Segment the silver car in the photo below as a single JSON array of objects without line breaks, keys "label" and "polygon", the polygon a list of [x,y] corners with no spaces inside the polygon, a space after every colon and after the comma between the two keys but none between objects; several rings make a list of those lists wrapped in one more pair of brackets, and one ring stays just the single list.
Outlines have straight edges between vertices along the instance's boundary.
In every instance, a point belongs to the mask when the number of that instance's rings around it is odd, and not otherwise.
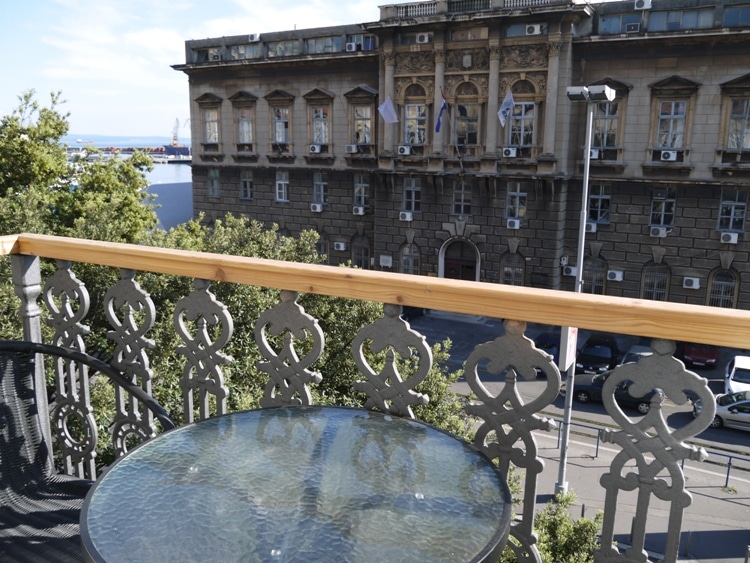
[{"label": "silver car", "polygon": [[[714,428],[724,427],[750,431],[750,391],[741,391],[739,392],[716,395],[716,414],[710,426]],[[694,403],[693,413],[695,417],[701,412],[702,408],[700,401]]]}]

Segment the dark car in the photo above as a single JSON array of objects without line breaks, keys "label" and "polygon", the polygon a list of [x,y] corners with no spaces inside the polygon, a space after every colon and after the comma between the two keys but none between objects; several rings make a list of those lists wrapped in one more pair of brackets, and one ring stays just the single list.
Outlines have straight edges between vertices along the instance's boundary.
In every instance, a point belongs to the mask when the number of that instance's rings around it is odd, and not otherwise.
[{"label": "dark car", "polygon": [[692,343],[685,342],[680,345],[678,355],[683,361],[687,367],[703,367],[711,369],[717,366],[719,354],[719,350],[717,346],[708,344]]},{"label": "dark car", "polygon": [[605,333],[594,333],[587,340],[576,357],[576,362],[575,373],[594,374],[601,374],[614,368],[618,363],[620,354],[618,345],[616,339],[613,335]]},{"label": "dark car", "polygon": [[[579,402],[586,403],[591,401],[602,402],[602,390],[605,382],[612,372],[608,372],[596,375],[589,379],[584,376],[576,377],[574,385],[574,399]],[[631,381],[624,381],[618,385],[615,391],[615,400],[620,406],[636,409],[639,413],[644,414],[648,413],[650,409],[650,401],[656,392],[652,391],[646,395],[641,397],[634,397],[630,395],[629,388],[632,383]]]},{"label": "dark car", "polygon": [[559,359],[559,349],[561,337],[560,330],[555,331],[545,331],[538,335],[534,340],[535,346],[540,349],[551,355],[555,364],[558,365]]}]

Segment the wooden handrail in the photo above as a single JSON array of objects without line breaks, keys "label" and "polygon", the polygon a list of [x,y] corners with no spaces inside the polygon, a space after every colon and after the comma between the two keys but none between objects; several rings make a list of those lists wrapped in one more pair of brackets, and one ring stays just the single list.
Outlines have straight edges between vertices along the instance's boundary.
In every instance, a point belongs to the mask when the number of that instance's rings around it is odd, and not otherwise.
[{"label": "wooden handrail", "polygon": [[640,336],[654,337],[743,348],[750,344],[750,311],[522,287],[421,276],[262,259],[43,235],[21,234],[0,238],[0,253],[28,255],[210,280],[246,284],[311,293],[501,318]]}]

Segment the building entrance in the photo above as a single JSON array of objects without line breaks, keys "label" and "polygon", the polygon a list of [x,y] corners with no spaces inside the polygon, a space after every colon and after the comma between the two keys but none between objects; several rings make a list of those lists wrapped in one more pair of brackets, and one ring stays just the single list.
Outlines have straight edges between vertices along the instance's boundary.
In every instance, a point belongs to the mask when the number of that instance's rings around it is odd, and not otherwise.
[{"label": "building entrance", "polygon": [[445,249],[443,258],[444,262],[443,277],[453,279],[457,279],[473,281],[477,281],[477,265],[478,257],[475,248],[470,244],[464,241],[457,240],[448,244]]}]

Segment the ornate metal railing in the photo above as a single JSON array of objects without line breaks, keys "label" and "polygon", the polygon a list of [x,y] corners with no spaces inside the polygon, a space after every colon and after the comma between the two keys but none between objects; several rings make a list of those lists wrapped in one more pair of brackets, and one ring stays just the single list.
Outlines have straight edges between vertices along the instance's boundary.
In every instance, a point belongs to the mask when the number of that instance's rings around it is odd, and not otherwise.
[{"label": "ornate metal railing", "polygon": [[[233,360],[223,351],[234,330],[232,312],[210,292],[212,280],[281,289],[279,304],[260,314],[255,324],[255,338],[264,359],[256,368],[269,377],[261,405],[310,404],[310,388],[324,376],[309,369],[324,351],[325,337],[318,322],[296,301],[300,292],[384,302],[384,317],[361,329],[352,340],[351,354],[362,375],[354,387],[368,396],[367,407],[403,416],[413,416],[412,407],[430,400],[414,390],[430,368],[433,359],[427,341],[399,316],[403,305],[506,319],[505,334],[490,342],[478,342],[465,364],[465,377],[476,398],[466,411],[480,420],[473,441],[507,473],[513,465],[524,471],[521,517],[512,526],[510,544],[521,561],[540,561],[533,525],[537,478],[544,469],[533,434],[554,428],[554,423],[539,413],[556,398],[562,382],[557,366],[525,336],[526,321],[651,337],[654,355],[616,369],[604,387],[604,405],[619,428],[606,433],[604,439],[621,448],[602,480],[606,495],[600,560],[614,560],[613,536],[620,492],[637,491],[639,497],[633,518],[633,544],[623,560],[645,561],[644,540],[650,501],[657,498],[672,505],[665,561],[676,561],[683,510],[691,503],[680,464],[683,459],[703,459],[705,452],[684,443],[710,425],[715,406],[706,382],[673,357],[675,339],[743,348],[750,339],[750,312],[406,275],[35,235],[0,236],[0,254],[11,254],[13,280],[26,339],[40,341],[42,316],[52,328],[54,343],[85,351],[92,299],[74,273],[80,262],[119,268],[120,279],[98,300],[111,327],[108,337],[114,344],[113,364],[149,393],[155,383],[148,359],[155,342],[148,337],[156,314],[154,303],[136,281],[139,273],[153,272],[194,278],[194,288],[170,311],[184,364],[181,385],[186,421],[226,412],[228,391],[221,369]],[[58,364],[56,409],[52,415],[54,435],[68,472],[94,477],[95,430],[81,432],[86,438],[76,441],[69,432],[71,416],[76,425],[93,428],[87,378],[70,365]],[[150,436],[156,431],[149,415],[118,395],[113,430],[117,454],[126,451],[129,435]],[[656,389],[649,414],[633,421],[614,401],[615,387],[625,380],[631,381],[638,397]],[[704,399],[702,414],[681,428],[671,429],[661,408],[666,398],[683,405],[689,395]],[[543,391],[529,402],[522,399],[517,382],[535,379],[539,370],[547,376]],[[363,351],[365,344],[374,350],[387,351],[387,361],[377,366],[370,365]],[[399,372],[399,358],[416,358],[418,365],[410,378]],[[42,281],[40,257],[56,260],[55,272]],[[487,375],[505,382],[496,395],[483,384]]]}]

